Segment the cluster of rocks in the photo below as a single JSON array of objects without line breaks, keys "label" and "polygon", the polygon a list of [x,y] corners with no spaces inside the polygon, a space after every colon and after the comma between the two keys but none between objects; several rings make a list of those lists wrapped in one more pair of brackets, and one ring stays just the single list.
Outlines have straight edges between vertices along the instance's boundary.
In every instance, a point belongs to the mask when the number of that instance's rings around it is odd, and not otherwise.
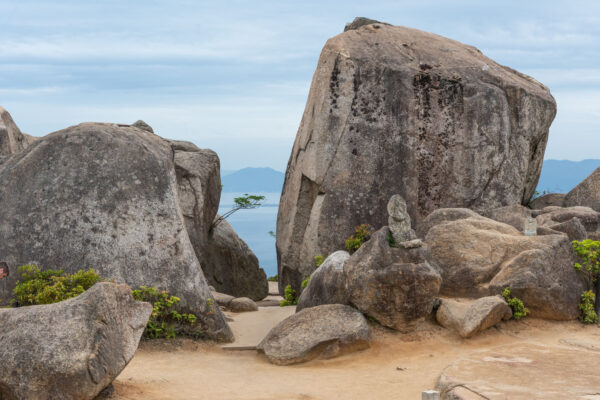
[{"label": "cluster of rocks", "polygon": [[[92,267],[104,278],[129,285],[99,284],[75,299],[52,305],[0,310],[0,363],[6,373],[0,376],[0,397],[33,399],[60,398],[86,399],[94,397],[114,379],[133,356],[151,311],[151,305],[133,302],[129,287],[152,286],[179,297],[183,310],[195,314],[200,328],[211,339],[228,342],[235,339],[221,309],[213,306],[215,298],[208,285],[233,297],[228,307],[239,312],[257,308],[254,302],[267,296],[268,283],[255,255],[225,220],[215,225],[221,192],[219,158],[212,150],[198,148],[192,143],[164,139],[154,134],[153,129],[142,121],[129,125],[102,123],[83,123],[37,139],[23,134],[5,109],[0,110],[0,305],[9,305],[19,276],[17,267],[34,263],[42,269],[59,268],[69,273]],[[51,326],[52,334],[44,335]]]}]

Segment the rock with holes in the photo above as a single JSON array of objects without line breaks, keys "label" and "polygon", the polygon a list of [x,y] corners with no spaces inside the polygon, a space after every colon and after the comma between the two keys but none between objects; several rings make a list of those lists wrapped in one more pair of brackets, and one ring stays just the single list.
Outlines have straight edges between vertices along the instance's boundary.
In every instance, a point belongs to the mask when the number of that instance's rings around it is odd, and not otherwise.
[{"label": "rock with holes", "polygon": [[481,217],[460,219],[441,223],[430,228],[425,239],[430,251],[430,260],[439,270],[442,277],[441,294],[450,297],[465,297],[474,298],[500,294],[504,288],[509,287],[514,296],[522,299],[532,316],[543,318],[561,320],[575,319],[579,314],[579,297],[586,287],[573,267],[574,262],[570,239],[564,234],[552,234],[541,236],[525,236],[512,226]]},{"label": "rock with holes", "polygon": [[210,227],[218,206],[219,193],[218,158],[212,151],[201,152],[193,145],[170,142],[145,130],[127,125],[84,123],[45,136],[20,152],[8,157],[0,167],[0,259],[8,264],[9,275],[0,281],[0,303],[8,303],[18,278],[17,266],[35,262],[43,269],[59,267],[71,273],[83,268],[95,268],[102,276],[133,287],[152,286],[180,297],[183,308],[195,314],[208,337],[223,340],[232,340],[233,336],[219,309],[215,307],[195,250],[199,235]]},{"label": "rock with holes", "polygon": [[328,304],[305,309],[287,318],[274,327],[261,342],[258,346],[258,350],[264,353],[271,363],[279,365],[288,365],[304,362],[318,358],[332,358],[350,352],[364,349],[370,347],[370,329],[365,318],[360,312],[349,306],[337,304]]},{"label": "rock with holes", "polygon": [[133,357],[152,310],[152,304],[134,301],[129,286],[110,283],[98,283],[78,297],[55,304],[6,309],[0,309],[0,363],[2,370],[0,377],[0,398],[8,400],[18,399],[37,400],[55,399],[74,400],[92,399],[113,381]]},{"label": "rock with holes", "polygon": [[417,229],[424,218],[436,209],[446,207],[464,207],[479,211],[511,204],[526,204],[534,193],[540,172],[550,125],[556,113],[556,104],[548,89],[534,79],[495,62],[473,47],[436,35],[410,28],[394,26],[362,19],[349,26],[347,31],[330,39],[323,48],[312,82],[306,106],[289,161],[279,209],[277,230],[278,273],[281,293],[288,283],[299,292],[302,279],[315,269],[312,259],[316,254],[329,254],[344,247],[344,242],[355,226],[366,223],[378,228],[387,224],[387,202],[392,195],[399,194],[404,198],[413,226]]}]

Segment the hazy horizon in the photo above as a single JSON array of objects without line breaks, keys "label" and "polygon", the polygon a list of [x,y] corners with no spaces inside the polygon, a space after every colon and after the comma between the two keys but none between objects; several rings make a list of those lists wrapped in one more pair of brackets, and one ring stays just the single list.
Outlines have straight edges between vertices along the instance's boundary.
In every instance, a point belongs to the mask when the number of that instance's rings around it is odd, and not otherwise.
[{"label": "hazy horizon", "polygon": [[570,1],[568,8],[560,1],[483,3],[472,1],[374,1],[370,2],[348,1],[341,7],[333,1],[278,2],[268,1],[243,2],[173,1],[168,3],[148,0],[91,2],[25,0],[17,2],[0,0],[2,9],[0,29],[0,105],[7,109],[24,132],[39,136],[85,121],[129,123],[142,118],[164,137],[186,140],[217,151],[224,170],[238,170],[247,166],[266,166],[284,172],[300,121],[319,54],[327,39],[342,32],[345,24],[358,15],[433,32],[477,47],[491,59],[530,75],[549,87],[558,103],[558,114],[552,126],[545,158],[573,160],[600,158],[597,150],[600,138],[600,4],[590,1]]}]

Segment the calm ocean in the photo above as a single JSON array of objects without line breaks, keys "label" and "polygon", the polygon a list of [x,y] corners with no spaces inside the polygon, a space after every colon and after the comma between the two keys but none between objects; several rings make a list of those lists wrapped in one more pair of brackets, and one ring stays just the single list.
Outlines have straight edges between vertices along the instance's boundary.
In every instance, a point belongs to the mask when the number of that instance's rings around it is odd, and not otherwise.
[{"label": "calm ocean", "polygon": [[[277,265],[275,245],[275,238],[270,235],[269,231],[276,232],[276,223],[280,193],[259,193],[267,198],[264,203],[260,208],[249,210],[241,210],[236,212],[227,219],[237,233],[248,245],[258,258],[260,267],[263,268],[268,277],[277,274]],[[231,209],[233,205],[233,199],[243,195],[243,193],[231,193],[223,192],[221,196],[220,208],[218,212],[221,214]]]}]

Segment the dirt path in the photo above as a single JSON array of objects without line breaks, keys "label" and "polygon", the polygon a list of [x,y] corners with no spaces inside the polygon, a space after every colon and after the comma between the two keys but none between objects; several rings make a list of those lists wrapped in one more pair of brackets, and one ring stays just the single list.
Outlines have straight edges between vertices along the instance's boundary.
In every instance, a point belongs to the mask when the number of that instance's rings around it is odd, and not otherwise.
[{"label": "dirt path", "polygon": [[[115,382],[115,391],[117,399],[240,399],[244,400],[381,399],[420,399],[421,391],[433,388],[442,370],[454,361],[479,351],[509,344],[535,344],[557,348],[573,348],[582,342],[587,343],[588,351],[596,353],[600,350],[600,328],[596,326],[584,326],[576,322],[564,323],[528,319],[519,322],[508,321],[472,339],[463,339],[431,323],[425,323],[416,334],[405,335],[381,328],[375,328],[372,348],[332,360],[320,360],[294,366],[280,367],[269,364],[264,357],[253,351],[226,351],[215,345],[183,341],[143,343],[130,364]],[[542,371],[531,370],[532,379],[543,379]]]}]

